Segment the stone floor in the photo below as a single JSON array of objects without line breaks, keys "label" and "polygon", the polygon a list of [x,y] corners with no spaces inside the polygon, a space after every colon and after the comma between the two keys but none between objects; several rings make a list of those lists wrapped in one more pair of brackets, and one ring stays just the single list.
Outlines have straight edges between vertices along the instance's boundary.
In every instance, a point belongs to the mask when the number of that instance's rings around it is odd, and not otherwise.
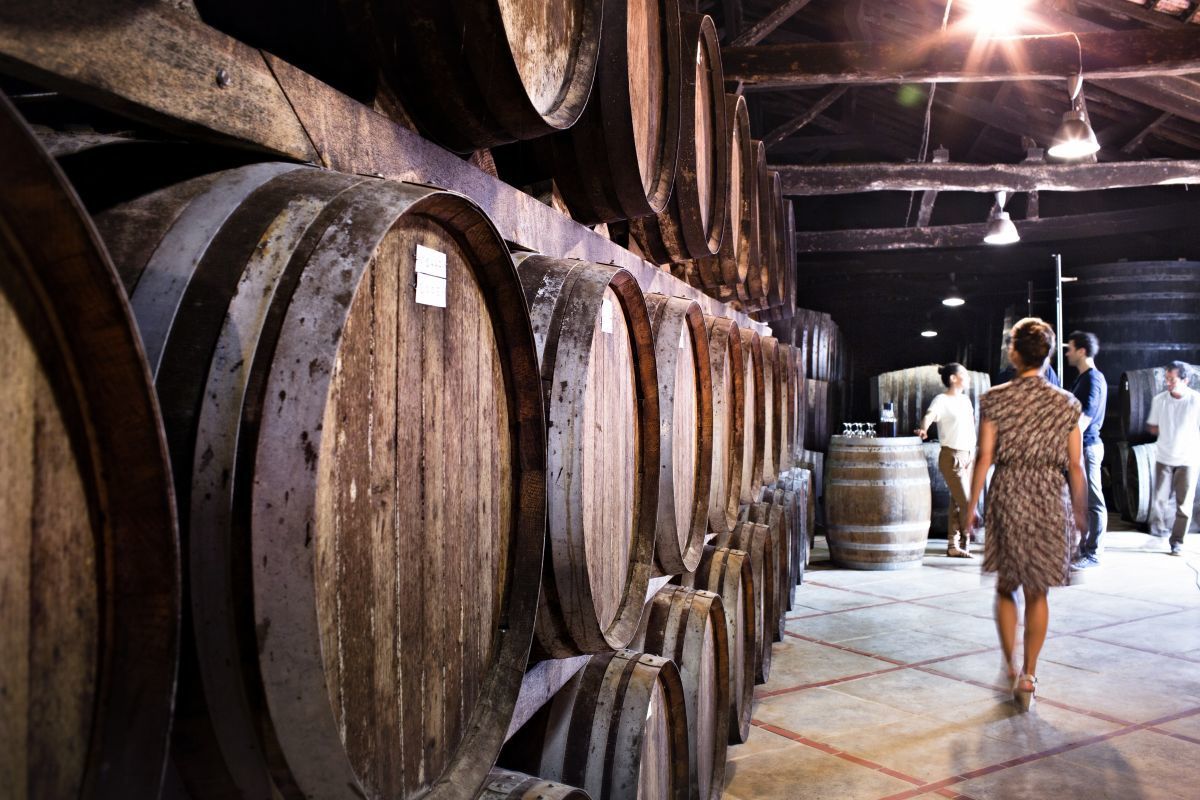
[{"label": "stone floor", "polygon": [[1004,688],[992,615],[993,579],[981,573],[979,562],[944,558],[945,541],[932,541],[921,569],[898,572],[864,572],[832,568],[820,538],[804,584],[797,588],[784,642],[776,644],[770,682],[758,687],[750,741],[730,749],[725,800],[898,800],[918,797],[999,800],[1052,797],[1056,800],[1194,799],[1200,791],[1200,534],[1189,534],[1184,558],[1169,558],[1161,541],[1127,529],[1113,516],[1103,568],[1084,573],[1078,584],[1050,592],[1050,633],[1039,664],[1039,699],[1031,714],[1019,713]]}]

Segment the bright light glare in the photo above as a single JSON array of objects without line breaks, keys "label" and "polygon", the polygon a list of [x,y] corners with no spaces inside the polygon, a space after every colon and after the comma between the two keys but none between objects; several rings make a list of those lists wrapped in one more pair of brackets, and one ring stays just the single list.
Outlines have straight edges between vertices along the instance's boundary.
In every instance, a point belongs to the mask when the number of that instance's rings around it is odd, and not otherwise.
[{"label": "bright light glare", "polygon": [[1047,154],[1054,158],[1069,159],[1082,158],[1097,152],[1100,147],[1094,137],[1090,139],[1083,138],[1066,140],[1055,144],[1048,149]]},{"label": "bright light glare", "polygon": [[964,4],[968,11],[966,22],[982,34],[987,35],[1000,35],[1015,33],[1025,21],[1025,9],[1030,0],[968,0]]},{"label": "bright light glare", "polygon": [[956,295],[942,299],[942,305],[950,307],[958,307],[965,304],[965,299]]},{"label": "bright light glare", "polygon": [[928,329],[929,330],[924,330],[919,334],[923,337],[928,338],[932,338],[937,336],[938,334],[936,330]]}]

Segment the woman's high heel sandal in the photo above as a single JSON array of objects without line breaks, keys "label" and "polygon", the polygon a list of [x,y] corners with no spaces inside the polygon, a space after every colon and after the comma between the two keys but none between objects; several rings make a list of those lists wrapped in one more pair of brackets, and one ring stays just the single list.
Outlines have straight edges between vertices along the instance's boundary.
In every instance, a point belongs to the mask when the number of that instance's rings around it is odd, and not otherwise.
[{"label": "woman's high heel sandal", "polygon": [[1027,674],[1022,674],[1018,679],[1013,689],[1014,700],[1021,710],[1026,712],[1030,710],[1034,703],[1037,684],[1037,680],[1035,676]]}]

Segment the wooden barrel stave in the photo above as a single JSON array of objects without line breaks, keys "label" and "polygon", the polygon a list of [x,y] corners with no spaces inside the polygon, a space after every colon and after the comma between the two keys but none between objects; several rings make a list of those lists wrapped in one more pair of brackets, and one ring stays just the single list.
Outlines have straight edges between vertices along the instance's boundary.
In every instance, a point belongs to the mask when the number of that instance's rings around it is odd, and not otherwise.
[{"label": "wooden barrel stave", "polygon": [[832,439],[825,471],[826,489],[826,529],[832,557],[838,563],[855,569],[892,570],[920,567],[930,526],[931,502],[929,478],[920,440],[915,437],[876,439],[855,439],[836,435]]},{"label": "wooden barrel stave", "polygon": [[1119,380],[1118,401],[1121,434],[1124,440],[1133,444],[1141,444],[1152,441],[1156,438],[1147,430],[1146,422],[1153,397],[1165,390],[1165,368],[1155,367],[1146,369],[1134,370],[1122,373]]},{"label": "wooden barrel stave", "polygon": [[725,94],[727,133],[725,149],[730,174],[728,199],[720,249],[715,256],[698,258],[696,263],[702,287],[711,293],[713,289],[730,293],[730,299],[745,291],[744,285],[751,264],[756,258],[757,228],[754,216],[753,195],[755,187],[748,108],[744,96],[740,94]]},{"label": "wooden barrel stave", "polygon": [[748,507],[748,521],[766,526],[771,537],[775,560],[773,566],[773,584],[774,590],[766,617],[767,628],[774,642],[783,641],[786,612],[790,606],[791,589],[795,584],[790,582],[792,546],[788,538],[789,533],[787,513],[784,507],[782,494],[776,498],[776,489],[770,488],[764,492],[763,502]]},{"label": "wooden barrel stave", "polygon": [[538,644],[549,656],[558,658],[605,651],[627,645],[636,630],[653,564],[658,500],[660,454],[658,380],[653,336],[644,298],[634,278],[621,268],[524,254],[517,259],[541,364],[547,426],[548,548],[537,627]]},{"label": "wooden barrel stave", "polygon": [[[200,672],[211,688],[243,687],[209,709],[228,767],[245,792],[261,789],[338,793],[353,785],[369,797],[417,791],[434,798],[481,785],[504,736],[526,657],[536,594],[523,581],[536,578],[544,527],[543,427],[534,346],[508,250],[480,210],[464,198],[416,187],[291,167],[248,193],[215,229],[193,230],[194,270],[178,302],[158,292],[170,321],[158,376],[160,395],[195,395],[188,434],[196,438],[189,479],[192,597]],[[169,240],[201,208],[230,204],[221,179],[191,201],[145,263],[133,294],[150,310]],[[420,255],[419,245],[446,257],[446,309],[419,305],[409,292]],[[400,562],[422,586],[421,599],[448,585],[465,587],[458,597],[401,606],[394,581]],[[135,224],[159,199],[153,195],[110,213],[106,227]],[[420,509],[423,530],[401,549],[397,508]],[[480,475],[475,495],[445,491],[461,471]],[[452,648],[439,638],[448,613],[461,622]],[[475,409],[456,423],[443,424],[441,408]],[[339,537],[341,526],[384,533],[383,537]],[[402,718],[379,709],[425,707],[426,713]],[[431,749],[413,745],[430,737],[432,721],[443,746]],[[400,390],[398,375],[419,376],[421,388]],[[431,675],[404,688],[388,675]],[[469,552],[472,562],[444,562],[444,552]],[[222,175],[235,185],[246,176],[234,171]],[[310,530],[311,542],[287,532]],[[193,309],[189,296],[207,299]],[[453,541],[469,534],[472,546]]]},{"label": "wooden barrel stave", "polygon": [[653,294],[645,297],[655,339],[660,419],[659,493],[655,545],[658,568],[665,574],[689,573],[698,563],[707,531],[709,490],[712,482],[713,414],[712,377],[707,333],[702,312],[696,302]]},{"label": "wooden barrel stave", "polygon": [[710,342],[709,346],[714,408],[712,482],[709,498],[709,528],[716,532],[729,532],[736,521],[740,497],[742,471],[743,441],[745,436],[743,406],[744,378],[742,337],[736,323],[728,319],[706,316],[705,320]]},{"label": "wooden barrel stave", "polygon": [[752,200],[753,220],[756,235],[755,260],[751,263],[746,281],[746,288],[749,299],[755,301],[766,301],[769,295],[771,275],[770,270],[770,250],[772,246],[770,226],[770,188],[766,165],[766,149],[762,140],[752,140],[751,144],[754,185]]},{"label": "wooden barrel stave", "polygon": [[755,652],[755,664],[754,679],[755,683],[765,683],[769,678],[772,656],[772,625],[768,619],[777,592],[776,557],[774,547],[774,540],[767,526],[744,521],[737,523],[732,532],[720,534],[712,541],[715,546],[745,551],[750,562],[754,592],[754,615],[753,648]]},{"label": "wooden barrel stave", "polygon": [[0,316],[0,360],[6,376],[0,392],[0,475],[6,488],[0,498],[5,528],[0,573],[0,602],[5,622],[0,628],[0,678],[6,735],[0,770],[13,797],[82,797],[156,796],[165,770],[179,645],[180,575],[176,518],[168,460],[158,409],[129,305],[89,216],[56,164],[5,97],[0,97],[0,143],[6,155],[0,168]]},{"label": "wooden barrel stave", "polygon": [[721,595],[708,591],[668,585],[658,591],[648,604],[635,640],[643,651],[673,660],[680,672],[688,718],[692,796],[701,800],[719,800],[723,792],[729,723],[730,695],[728,627]]},{"label": "wooden barrel stave", "polygon": [[741,463],[740,501],[744,504],[757,502],[761,496],[765,444],[767,400],[763,354],[760,335],[751,329],[739,329],[743,350],[743,424],[745,432]]},{"label": "wooden barrel stave", "polygon": [[590,800],[588,793],[580,789],[533,776],[501,769],[493,769],[489,774],[487,782],[475,800]]}]

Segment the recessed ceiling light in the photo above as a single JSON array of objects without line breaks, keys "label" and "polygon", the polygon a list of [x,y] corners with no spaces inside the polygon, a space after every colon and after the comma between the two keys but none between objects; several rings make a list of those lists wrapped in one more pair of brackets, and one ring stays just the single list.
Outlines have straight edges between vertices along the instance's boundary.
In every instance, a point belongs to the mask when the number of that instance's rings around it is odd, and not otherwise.
[{"label": "recessed ceiling light", "polygon": [[932,338],[937,336],[938,334],[936,330],[928,329],[922,331],[920,335],[926,338]]}]

